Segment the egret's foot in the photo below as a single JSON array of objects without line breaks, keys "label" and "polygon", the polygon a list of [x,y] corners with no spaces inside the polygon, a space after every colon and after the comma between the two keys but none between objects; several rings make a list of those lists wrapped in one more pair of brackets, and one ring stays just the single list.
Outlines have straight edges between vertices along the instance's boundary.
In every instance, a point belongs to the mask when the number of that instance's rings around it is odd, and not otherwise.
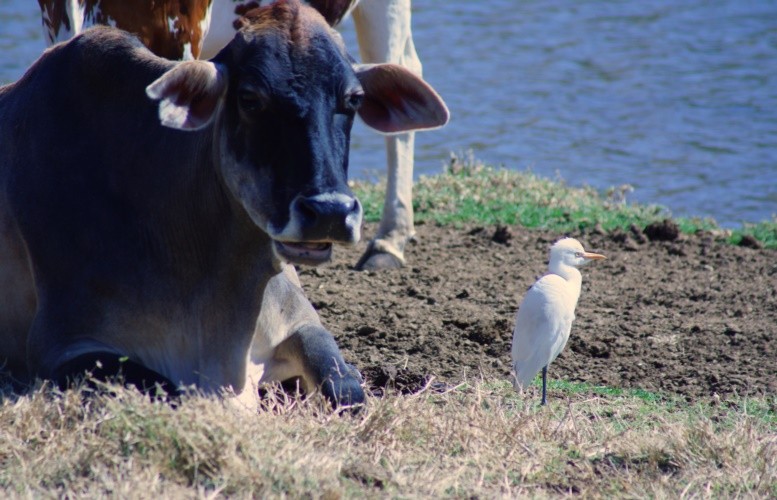
[{"label": "egret's foot", "polygon": [[399,258],[392,254],[375,250],[373,248],[369,248],[363,255],[356,264],[355,269],[359,271],[374,271],[396,269],[403,267],[403,263]]}]

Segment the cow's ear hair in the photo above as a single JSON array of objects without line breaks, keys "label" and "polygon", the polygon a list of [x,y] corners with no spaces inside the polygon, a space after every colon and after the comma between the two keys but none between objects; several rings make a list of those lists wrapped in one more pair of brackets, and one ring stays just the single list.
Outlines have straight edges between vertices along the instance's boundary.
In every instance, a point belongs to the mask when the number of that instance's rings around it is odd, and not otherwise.
[{"label": "cow's ear hair", "polygon": [[418,76],[402,66],[391,64],[354,64],[354,70],[365,92],[365,97],[358,111],[359,115],[367,125],[383,133],[397,133],[417,130],[439,128],[449,121],[449,112],[443,100],[431,86]]},{"label": "cow's ear hair", "polygon": [[182,130],[197,130],[209,125],[215,116],[227,86],[226,68],[208,61],[185,61],[178,64],[155,81],[146,87],[146,93],[152,100],[160,100],[159,107],[159,119],[164,126]]}]

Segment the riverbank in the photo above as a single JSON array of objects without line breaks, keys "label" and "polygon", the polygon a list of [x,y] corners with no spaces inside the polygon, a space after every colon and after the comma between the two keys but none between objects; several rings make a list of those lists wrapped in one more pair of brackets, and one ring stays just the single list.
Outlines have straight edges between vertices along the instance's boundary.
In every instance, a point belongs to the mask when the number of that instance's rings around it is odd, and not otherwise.
[{"label": "riverbank", "polygon": [[[415,220],[420,223],[433,222],[438,224],[469,223],[518,225],[531,229],[545,229],[559,233],[596,228],[605,231],[628,230],[633,226],[642,229],[651,224],[673,216],[665,207],[632,203],[628,198],[633,189],[630,185],[613,186],[602,193],[590,187],[569,187],[561,180],[552,180],[538,176],[529,171],[510,170],[486,165],[468,154],[458,156],[453,154],[443,174],[432,176],[422,176],[414,186],[414,200]],[[717,240],[735,244],[777,248],[777,213],[771,221],[754,221],[735,229],[723,229],[711,218],[702,216],[693,218],[672,218],[682,232],[688,234],[704,231]],[[353,188],[365,207],[365,220],[374,222],[379,220],[385,191],[385,182],[352,182]]]}]

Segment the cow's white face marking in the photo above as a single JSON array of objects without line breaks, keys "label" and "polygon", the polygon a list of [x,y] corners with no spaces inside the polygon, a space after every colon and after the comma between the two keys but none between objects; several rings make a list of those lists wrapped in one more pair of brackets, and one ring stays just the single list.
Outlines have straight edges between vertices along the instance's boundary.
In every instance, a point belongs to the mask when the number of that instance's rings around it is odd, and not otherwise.
[{"label": "cow's white face marking", "polygon": [[174,17],[169,17],[167,21],[169,33],[174,35],[177,34],[176,23],[177,19]]}]

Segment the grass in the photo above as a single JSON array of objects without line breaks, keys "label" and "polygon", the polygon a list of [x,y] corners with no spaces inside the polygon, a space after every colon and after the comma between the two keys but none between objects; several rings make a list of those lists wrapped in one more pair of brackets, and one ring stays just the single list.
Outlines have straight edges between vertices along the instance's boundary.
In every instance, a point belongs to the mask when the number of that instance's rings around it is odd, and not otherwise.
[{"label": "grass", "polygon": [[270,399],[261,412],[247,413],[213,398],[191,396],[178,409],[151,401],[132,391],[114,387],[114,397],[92,396],[84,401],[76,391],[59,394],[43,387],[19,398],[6,398],[0,406],[0,492],[3,497],[239,497],[388,498],[554,496],[571,492],[588,496],[715,497],[747,496],[774,497],[777,493],[777,399],[773,397],[694,403],[661,395],[558,383],[550,387],[549,407],[539,407],[537,386],[521,398],[506,381],[473,381],[444,394],[425,392],[409,397],[392,394],[382,399],[372,399],[358,415],[336,415],[324,408],[319,400],[301,401]]},{"label": "grass", "polygon": [[[542,228],[564,233],[591,228],[598,226],[607,231],[618,229],[627,230],[633,225],[643,228],[649,224],[671,217],[670,211],[661,206],[629,203],[626,198],[632,187],[626,185],[599,192],[589,187],[571,187],[562,182],[540,177],[530,172],[510,170],[486,166],[469,155],[462,157],[452,156],[450,164],[442,174],[420,177],[414,187],[414,208],[416,221],[443,224],[471,223],[519,225],[529,228]],[[747,235],[754,237],[767,248],[777,248],[777,220],[745,225],[733,231],[721,229],[711,218],[675,218],[682,232],[693,233],[703,229],[737,245]],[[353,183],[355,192],[365,206],[365,220],[378,221],[381,213],[385,186],[383,180],[376,183],[358,181]]]}]

